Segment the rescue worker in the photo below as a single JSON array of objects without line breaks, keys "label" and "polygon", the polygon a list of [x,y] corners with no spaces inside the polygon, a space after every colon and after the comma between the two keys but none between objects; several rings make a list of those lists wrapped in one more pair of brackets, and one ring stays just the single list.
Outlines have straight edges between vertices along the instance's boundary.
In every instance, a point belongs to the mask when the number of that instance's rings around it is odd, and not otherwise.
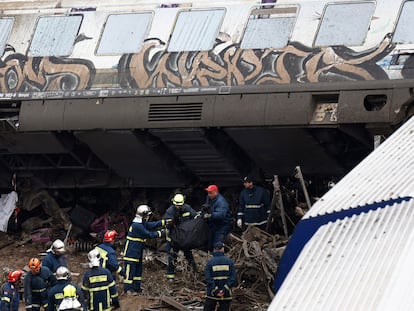
[{"label": "rescue worker", "polygon": [[87,310],[84,305],[78,299],[78,290],[76,286],[72,284],[69,284],[64,287],[63,292],[63,299],[59,306],[57,310],[60,311],[83,311]]},{"label": "rescue worker", "polygon": [[147,205],[139,205],[136,211],[136,215],[128,231],[126,243],[124,250],[124,257],[125,271],[126,275],[124,281],[124,293],[131,295],[137,295],[142,292],[141,286],[142,274],[142,255],[148,238],[159,238],[165,236],[165,230],[163,229],[156,231],[151,231],[161,227],[165,227],[166,220],[164,220],[149,222],[148,219],[152,213],[150,207]]},{"label": "rescue worker", "polygon": [[232,218],[231,213],[228,202],[226,200],[219,192],[217,185],[210,185],[205,189],[207,192],[207,197],[206,202],[203,206],[208,207],[209,211],[205,212],[203,217],[206,219],[210,229],[209,242],[208,250],[212,250],[215,243],[220,242],[224,242],[231,231],[232,225]]},{"label": "rescue worker", "polygon": [[111,272],[107,269],[100,266],[100,254],[96,249],[92,249],[88,254],[88,257],[90,269],[85,272],[83,277],[82,288],[86,302],[87,300],[88,311],[110,311],[112,307],[116,309],[121,307],[120,306],[118,295]]},{"label": "rescue worker", "polygon": [[239,198],[239,206],[237,214],[237,226],[242,229],[243,223],[246,225],[254,225],[265,231],[268,220],[270,210],[270,206],[271,202],[269,194],[267,190],[260,186],[254,185],[252,178],[248,176],[243,178],[243,184],[244,188],[241,192]]},{"label": "rescue worker", "polygon": [[48,267],[54,274],[58,268],[62,266],[67,267],[67,263],[65,255],[65,247],[64,242],[59,239],[56,239],[52,244],[50,248],[47,251],[47,253],[42,262],[42,266]]},{"label": "rescue worker", "polygon": [[[166,211],[164,218],[167,223],[166,240],[167,240],[166,247],[166,251],[168,255],[167,275],[166,275],[169,282],[173,282],[175,278],[176,263],[177,259],[177,255],[180,249],[179,245],[173,245],[169,236],[169,231],[173,230],[175,226],[177,226],[181,223],[194,218],[196,214],[195,210],[189,205],[185,203],[185,198],[180,192],[174,195],[172,200],[172,204]],[[183,250],[184,255],[188,262],[195,272],[196,270],[196,266],[191,250]]]},{"label": "rescue worker", "polygon": [[101,267],[106,268],[110,271],[115,279],[117,273],[124,277],[125,275],[124,269],[119,265],[117,258],[115,247],[115,239],[118,234],[116,230],[107,230],[104,235],[103,239],[103,243],[99,244],[95,249],[100,253],[100,261]]},{"label": "rescue worker", "polygon": [[19,283],[24,271],[18,270],[8,272],[7,282],[3,284],[1,288],[0,311],[18,311],[19,307],[20,296],[19,291]]},{"label": "rescue worker", "polygon": [[214,246],[213,257],[208,260],[206,266],[205,271],[207,291],[207,295],[204,307],[204,311],[214,311],[218,303],[219,305],[219,311],[225,311],[230,310],[230,305],[232,298],[232,292],[231,288],[236,284],[236,270],[233,262],[231,259],[224,255],[224,244],[221,242],[216,242]]},{"label": "rescue worker", "polygon": [[[49,290],[48,299],[48,306],[47,311],[57,311],[64,297],[63,291],[66,286],[71,284],[71,275],[69,269],[61,265],[56,271],[56,277],[57,281],[55,285]],[[76,294],[82,305],[85,305],[83,293],[81,289],[74,284],[76,290]],[[86,305],[84,310],[86,311]]]},{"label": "rescue worker", "polygon": [[46,310],[48,305],[47,301],[49,288],[55,285],[56,279],[54,275],[47,266],[41,266],[41,261],[37,258],[31,258],[28,264],[30,271],[25,275],[24,280],[24,298],[27,311],[38,311],[42,307]]}]

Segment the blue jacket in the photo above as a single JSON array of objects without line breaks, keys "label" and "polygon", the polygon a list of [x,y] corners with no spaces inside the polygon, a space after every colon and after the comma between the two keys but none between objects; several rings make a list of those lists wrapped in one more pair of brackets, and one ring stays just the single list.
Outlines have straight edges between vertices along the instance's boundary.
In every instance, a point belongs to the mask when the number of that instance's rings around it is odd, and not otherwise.
[{"label": "blue jacket", "polygon": [[225,226],[231,226],[232,222],[232,217],[228,202],[226,200],[221,194],[218,194],[214,200],[211,200],[207,197],[206,203],[210,205],[210,212],[212,215],[209,222],[209,226],[212,228],[219,228]]},{"label": "blue jacket", "polygon": [[20,298],[19,291],[18,287],[13,283],[6,282],[2,287],[1,290],[0,311],[18,311]]},{"label": "blue jacket", "polygon": [[[232,300],[232,293],[231,288],[235,285],[236,281],[236,270],[233,261],[229,258],[225,256],[223,252],[217,251],[213,251],[213,257],[207,261],[205,271],[207,290],[207,297],[212,299],[219,300]],[[222,290],[225,294],[221,297],[217,296],[217,293]]]},{"label": "blue jacket", "polygon": [[80,288],[76,285],[71,283],[70,280],[58,280],[56,284],[49,290],[48,297],[48,304],[47,311],[57,311],[59,306],[62,301],[64,297],[63,295],[63,291],[66,286],[70,284],[74,286],[76,289],[77,297],[78,301],[82,304],[84,311],[87,311],[84,299],[83,293]]},{"label": "blue jacket", "polygon": [[123,268],[119,265],[117,258],[116,252],[112,244],[107,242],[104,242],[97,246],[96,249],[100,254],[101,256],[100,262],[102,267],[108,269],[111,273],[115,272],[121,275],[125,275]]},{"label": "blue jacket", "polygon": [[[165,220],[170,219],[174,220],[172,221],[174,222],[167,226],[168,229],[173,229],[174,226],[178,226],[181,223],[194,218],[196,214],[195,210],[189,205],[185,204],[179,208],[177,208],[173,205],[170,206],[166,211],[164,218]],[[166,238],[168,242],[171,242],[171,238],[169,238],[168,233]]]},{"label": "blue jacket", "polygon": [[38,274],[34,274],[30,271],[25,275],[24,280],[24,297],[26,308],[31,308],[33,304],[36,308],[42,306],[47,309],[48,289],[56,284],[56,279],[52,272],[46,266],[41,266]]},{"label": "blue jacket", "polygon": [[148,238],[154,238],[161,237],[161,231],[150,231],[165,225],[164,219],[159,221],[149,222],[143,222],[133,221],[128,231],[126,244],[124,251],[124,260],[129,261],[139,262],[142,256],[142,252],[145,246],[145,244]]},{"label": "blue jacket", "polygon": [[173,219],[173,225],[177,225],[187,220],[192,219],[195,217],[196,213],[194,209],[189,205],[185,204],[179,208],[177,208],[173,205],[170,206],[166,211],[164,218],[165,220],[169,219]]},{"label": "blue jacket", "polygon": [[268,219],[270,207],[270,197],[266,189],[259,186],[255,186],[250,189],[243,189],[240,194],[239,201],[239,206],[237,216],[238,219],[242,219],[246,225],[261,225],[266,224]]},{"label": "blue jacket", "polygon": [[88,302],[88,311],[110,311],[112,306],[119,306],[119,300],[118,295],[113,278],[111,272],[107,269],[100,267],[94,267],[84,273],[82,285],[82,289],[84,292],[85,297]]},{"label": "blue jacket", "polygon": [[49,251],[43,259],[42,262],[42,266],[48,267],[53,273],[55,273],[58,267],[62,266],[67,267],[67,264],[65,255],[63,254],[57,256],[51,251]]}]

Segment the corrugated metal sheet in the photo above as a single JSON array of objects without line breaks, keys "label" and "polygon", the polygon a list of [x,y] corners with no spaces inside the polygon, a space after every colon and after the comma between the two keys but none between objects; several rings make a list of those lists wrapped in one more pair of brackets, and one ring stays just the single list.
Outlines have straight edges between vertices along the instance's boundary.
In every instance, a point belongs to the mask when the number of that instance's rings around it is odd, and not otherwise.
[{"label": "corrugated metal sheet", "polygon": [[414,196],[414,120],[412,118],[383,143],[373,152],[358,165],[327,193],[319,201],[315,203],[305,218],[312,217],[359,206],[406,196]]},{"label": "corrugated metal sheet", "polygon": [[414,296],[411,292],[414,284],[414,225],[414,116],[345,177],[315,205],[299,224],[287,247],[280,264],[275,284],[278,290],[269,310],[410,310],[414,304]]}]

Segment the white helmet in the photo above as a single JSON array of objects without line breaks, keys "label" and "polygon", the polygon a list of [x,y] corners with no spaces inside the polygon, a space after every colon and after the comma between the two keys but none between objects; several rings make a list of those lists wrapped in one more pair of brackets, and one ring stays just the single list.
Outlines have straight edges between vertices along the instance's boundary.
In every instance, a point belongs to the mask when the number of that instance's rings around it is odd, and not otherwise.
[{"label": "white helmet", "polygon": [[70,272],[67,267],[61,266],[57,268],[56,273],[56,279],[59,280],[69,280],[71,275],[70,276]]},{"label": "white helmet", "polygon": [[88,259],[90,263],[90,267],[95,267],[100,266],[100,262],[101,256],[99,252],[95,249],[92,249],[88,254]]},{"label": "white helmet", "polygon": [[65,246],[63,241],[59,239],[56,239],[53,243],[51,249],[53,253],[60,252],[60,253],[64,253],[65,251]]},{"label": "white helmet", "polygon": [[139,205],[136,212],[136,217],[141,218],[147,219],[152,213],[150,207],[147,205]]}]

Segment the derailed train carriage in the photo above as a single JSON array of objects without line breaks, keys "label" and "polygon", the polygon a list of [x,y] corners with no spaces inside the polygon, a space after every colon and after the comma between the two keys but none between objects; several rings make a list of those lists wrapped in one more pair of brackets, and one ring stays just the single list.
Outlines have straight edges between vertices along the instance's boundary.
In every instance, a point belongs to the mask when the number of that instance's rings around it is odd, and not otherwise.
[{"label": "derailed train carriage", "polygon": [[252,173],[262,177],[291,174],[295,166],[300,165],[305,176],[340,177],[352,168],[374,148],[374,138],[389,134],[413,112],[414,62],[413,1],[392,0],[372,1],[349,0],[345,1],[281,0],[277,1],[173,1],[80,1],[72,0],[50,1],[2,1],[0,5],[0,159],[2,188],[8,186],[11,174],[44,188],[113,187],[171,187],[212,182],[225,186],[239,184],[241,176]]}]

